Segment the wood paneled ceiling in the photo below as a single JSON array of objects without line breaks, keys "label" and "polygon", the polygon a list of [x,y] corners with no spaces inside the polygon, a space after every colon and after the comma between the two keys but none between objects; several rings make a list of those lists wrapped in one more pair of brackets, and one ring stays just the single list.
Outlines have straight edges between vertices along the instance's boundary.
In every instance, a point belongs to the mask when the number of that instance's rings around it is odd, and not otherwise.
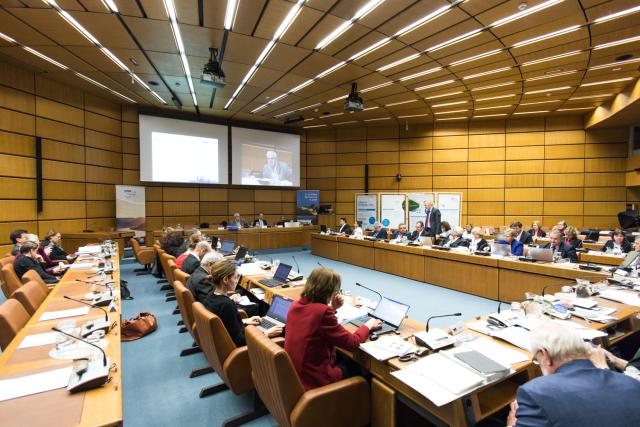
[{"label": "wood paneled ceiling", "polygon": [[[52,78],[126,102],[176,110],[175,97],[184,110],[206,115],[280,124],[288,118],[302,116],[296,127],[354,126],[366,123],[393,123],[488,119],[567,114],[588,114],[635,82],[640,74],[640,3],[636,0],[172,0],[0,0],[0,53],[49,74]],[[228,84],[217,91],[199,81],[203,66],[208,60],[210,46],[219,49]],[[365,112],[345,113],[342,106],[353,82],[357,83],[365,104]],[[327,44],[327,36],[344,29]],[[229,27],[225,30],[225,15],[229,13]]]}]

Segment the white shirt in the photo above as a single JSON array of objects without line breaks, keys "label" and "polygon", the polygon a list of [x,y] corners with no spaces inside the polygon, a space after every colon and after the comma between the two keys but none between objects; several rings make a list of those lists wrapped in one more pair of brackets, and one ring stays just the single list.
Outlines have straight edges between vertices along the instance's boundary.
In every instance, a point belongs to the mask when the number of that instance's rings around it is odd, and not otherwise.
[{"label": "white shirt", "polygon": [[353,231],[352,236],[355,238],[363,238],[363,231],[361,227],[356,227]]},{"label": "white shirt", "polygon": [[473,239],[472,237],[471,242],[469,248],[471,252],[475,252],[477,250],[477,246],[481,239],[483,238]]}]

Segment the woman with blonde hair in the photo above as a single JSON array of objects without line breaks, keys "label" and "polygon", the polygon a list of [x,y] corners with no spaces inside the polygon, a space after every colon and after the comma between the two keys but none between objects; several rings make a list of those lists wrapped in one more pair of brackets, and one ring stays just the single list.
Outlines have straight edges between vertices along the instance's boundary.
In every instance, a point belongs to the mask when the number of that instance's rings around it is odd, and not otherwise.
[{"label": "woman with blonde hair", "polygon": [[340,292],[341,278],[336,272],[327,268],[319,267],[314,269],[307,279],[300,299],[291,305],[287,318],[287,329],[285,339],[285,347],[306,390],[336,382],[358,372],[344,360],[337,360],[336,346],[352,352],[362,343],[366,341],[370,331],[381,327],[381,322],[375,318],[369,320],[352,333],[345,329],[337,320],[336,311],[343,305],[344,300]]}]

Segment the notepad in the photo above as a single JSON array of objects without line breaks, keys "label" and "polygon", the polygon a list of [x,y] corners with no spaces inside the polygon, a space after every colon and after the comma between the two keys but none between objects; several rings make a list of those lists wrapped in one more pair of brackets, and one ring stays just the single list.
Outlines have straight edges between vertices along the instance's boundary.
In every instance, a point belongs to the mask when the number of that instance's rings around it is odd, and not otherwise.
[{"label": "notepad", "polygon": [[46,345],[54,344],[56,340],[57,332],[48,332],[44,333],[36,334],[25,336],[24,338],[18,347],[18,349],[22,349],[36,347]]},{"label": "notepad", "polygon": [[67,309],[69,310],[52,311],[43,313],[39,319],[39,321],[44,321],[57,319],[71,317],[86,315],[89,311],[89,307],[79,307],[81,308]]},{"label": "notepad", "polygon": [[73,367],[67,367],[63,368],[25,376],[3,380],[0,380],[0,401],[8,400],[52,390],[67,387]]}]

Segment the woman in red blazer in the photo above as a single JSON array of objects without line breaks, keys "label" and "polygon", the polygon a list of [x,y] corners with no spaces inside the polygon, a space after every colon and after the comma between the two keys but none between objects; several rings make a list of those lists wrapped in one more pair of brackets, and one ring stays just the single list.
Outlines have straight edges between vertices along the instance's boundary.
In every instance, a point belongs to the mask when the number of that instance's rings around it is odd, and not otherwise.
[{"label": "woman in red blazer", "polygon": [[331,269],[318,267],[308,277],[300,299],[292,304],[288,312],[285,339],[285,349],[292,361],[305,389],[308,390],[338,381],[347,376],[341,367],[336,363],[336,346],[352,352],[362,343],[366,341],[370,330],[380,328],[381,324],[379,320],[371,319],[361,326],[352,334],[337,322],[336,312],[343,304],[343,298],[340,292],[341,277]]}]

